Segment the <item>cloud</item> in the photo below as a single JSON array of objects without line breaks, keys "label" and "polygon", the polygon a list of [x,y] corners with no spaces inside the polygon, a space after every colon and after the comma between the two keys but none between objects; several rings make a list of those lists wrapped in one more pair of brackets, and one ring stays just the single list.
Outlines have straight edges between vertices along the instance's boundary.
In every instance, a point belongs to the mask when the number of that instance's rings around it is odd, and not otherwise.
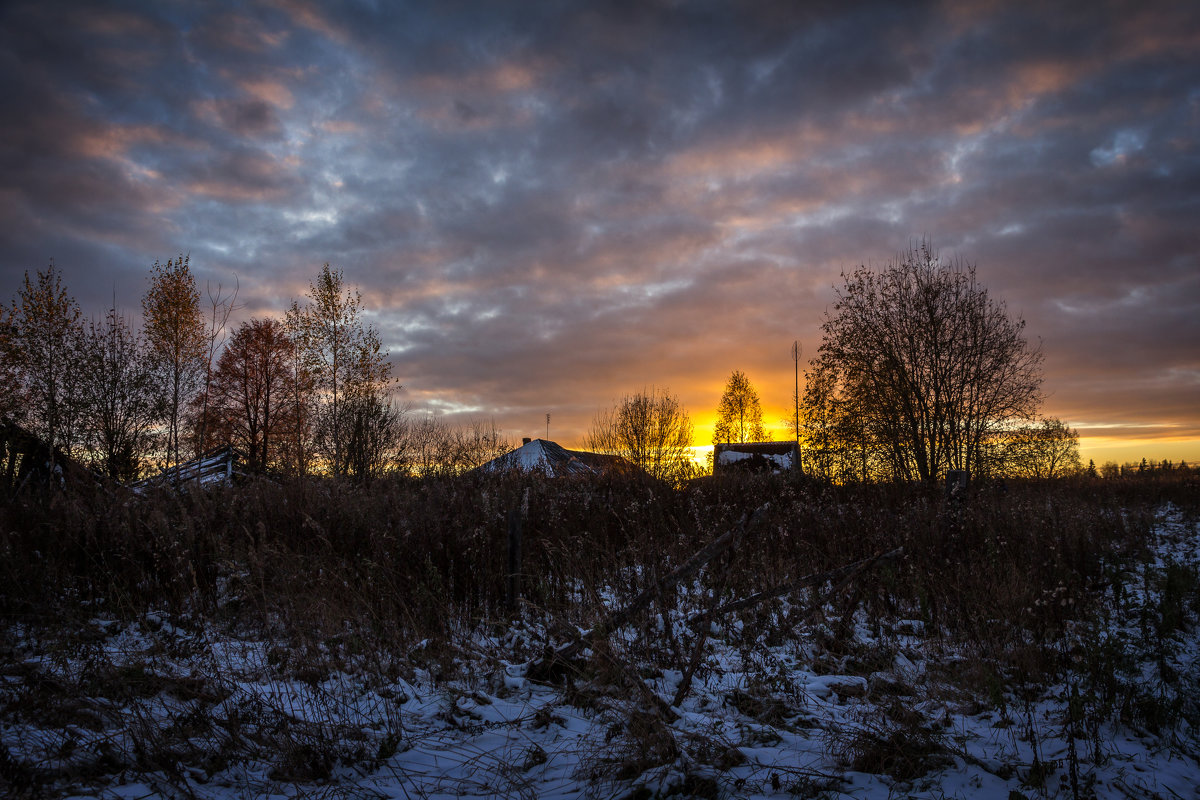
[{"label": "cloud", "polygon": [[[55,256],[87,309],[110,303],[113,275],[136,307],[146,264],[185,251],[205,281],[239,276],[246,316],[279,313],[328,260],[360,288],[415,405],[432,410],[481,409],[517,436],[554,414],[556,436],[575,442],[598,407],[648,384],[672,388],[699,417],[709,415],[730,370],[746,369],[772,409],[789,403],[793,338],[814,354],[840,272],[864,263],[880,268],[915,237],[930,236],[946,255],[978,263],[980,279],[1044,342],[1050,412],[1067,418],[1194,431],[1197,425],[1198,255],[1200,12],[1184,4],[1041,7],[1024,4],[866,4],[724,3],[341,5],[279,0],[267,3],[76,5],[8,4],[0,26],[0,212],[0,274],[14,287],[21,272]],[[66,260],[96,265],[72,274]]]}]

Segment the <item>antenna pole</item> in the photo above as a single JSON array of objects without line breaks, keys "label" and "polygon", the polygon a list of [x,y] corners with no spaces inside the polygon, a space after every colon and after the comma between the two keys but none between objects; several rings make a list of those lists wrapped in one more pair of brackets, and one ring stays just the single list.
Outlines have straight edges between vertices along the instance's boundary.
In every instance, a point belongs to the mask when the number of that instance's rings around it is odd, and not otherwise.
[{"label": "antenna pole", "polygon": [[800,448],[799,405],[798,372],[798,366],[802,351],[802,345],[798,340],[794,340],[791,347],[791,353],[794,363],[795,378],[794,391],[794,429],[796,440],[796,448],[798,467],[803,472],[803,465]]}]

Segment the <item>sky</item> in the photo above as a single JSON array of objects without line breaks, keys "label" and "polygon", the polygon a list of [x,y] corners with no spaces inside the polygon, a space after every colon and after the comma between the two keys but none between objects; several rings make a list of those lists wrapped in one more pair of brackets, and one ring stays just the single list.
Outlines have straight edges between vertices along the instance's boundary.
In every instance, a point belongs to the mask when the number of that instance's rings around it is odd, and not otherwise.
[{"label": "sky", "polygon": [[1085,460],[1200,459],[1200,3],[512,2],[10,2],[0,7],[0,298],[15,295],[24,274],[54,264],[88,316],[116,304],[136,316],[152,262],[186,253],[202,287],[239,285],[237,319],[280,315],[328,262],[360,290],[413,413],[493,420],[509,437],[546,436],[568,446],[580,443],[596,412],[645,387],[677,394],[707,444],[723,385],[733,370],[744,371],[759,390],[772,433],[785,439],[793,386],[792,341],[813,357],[842,272],[864,265],[881,270],[914,242],[929,239],[943,256],[976,265],[978,280],[1018,318],[1045,355],[1045,411],[1079,430]]}]

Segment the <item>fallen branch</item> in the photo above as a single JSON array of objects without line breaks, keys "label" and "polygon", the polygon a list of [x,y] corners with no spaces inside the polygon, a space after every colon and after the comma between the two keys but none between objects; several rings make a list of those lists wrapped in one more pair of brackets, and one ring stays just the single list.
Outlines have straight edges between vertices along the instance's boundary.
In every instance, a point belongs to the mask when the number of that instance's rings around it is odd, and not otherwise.
[{"label": "fallen branch", "polygon": [[[687,664],[684,669],[676,692],[670,704],[673,707],[678,707],[690,691],[694,675],[703,659],[704,651],[710,632],[709,628],[704,628],[696,632],[696,636],[691,655]],[[709,611],[714,610],[720,598],[726,581],[727,569],[722,575],[718,585],[713,587]]]},{"label": "fallen branch", "polygon": [[712,618],[755,606],[767,600],[794,592],[804,588],[823,584],[828,581],[842,579],[839,589],[860,573],[880,562],[895,560],[903,555],[904,548],[900,547],[829,571],[810,574],[799,579],[754,594],[748,597],[727,603],[715,609],[696,614],[687,621],[692,626]]},{"label": "fallen branch", "polygon": [[727,550],[741,538],[747,528],[753,526],[765,513],[770,504],[763,504],[748,517],[743,516],[736,525],[701,549],[685,562],[636,596],[628,605],[611,613],[594,627],[539,659],[530,663],[527,674],[534,678],[550,674],[553,664],[568,662],[576,656],[592,641],[606,637],[627,623],[636,615],[648,607],[653,600],[678,584],[692,577],[711,560]]}]

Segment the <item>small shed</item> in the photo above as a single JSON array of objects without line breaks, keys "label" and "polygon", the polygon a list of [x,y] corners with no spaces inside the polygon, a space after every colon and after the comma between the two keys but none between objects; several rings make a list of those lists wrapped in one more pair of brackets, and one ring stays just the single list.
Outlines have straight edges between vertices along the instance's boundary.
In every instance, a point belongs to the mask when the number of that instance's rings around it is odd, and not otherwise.
[{"label": "small shed", "polygon": [[210,451],[195,459],[182,463],[159,474],[130,485],[137,492],[156,486],[199,486],[207,488],[219,485],[230,485],[236,478],[244,476],[243,464],[245,460],[241,452],[230,444]]},{"label": "small shed", "polygon": [[714,459],[713,464],[714,474],[733,471],[770,472],[781,472],[789,470],[798,464],[797,444],[793,442],[772,442],[732,443],[721,443],[714,445]]}]

